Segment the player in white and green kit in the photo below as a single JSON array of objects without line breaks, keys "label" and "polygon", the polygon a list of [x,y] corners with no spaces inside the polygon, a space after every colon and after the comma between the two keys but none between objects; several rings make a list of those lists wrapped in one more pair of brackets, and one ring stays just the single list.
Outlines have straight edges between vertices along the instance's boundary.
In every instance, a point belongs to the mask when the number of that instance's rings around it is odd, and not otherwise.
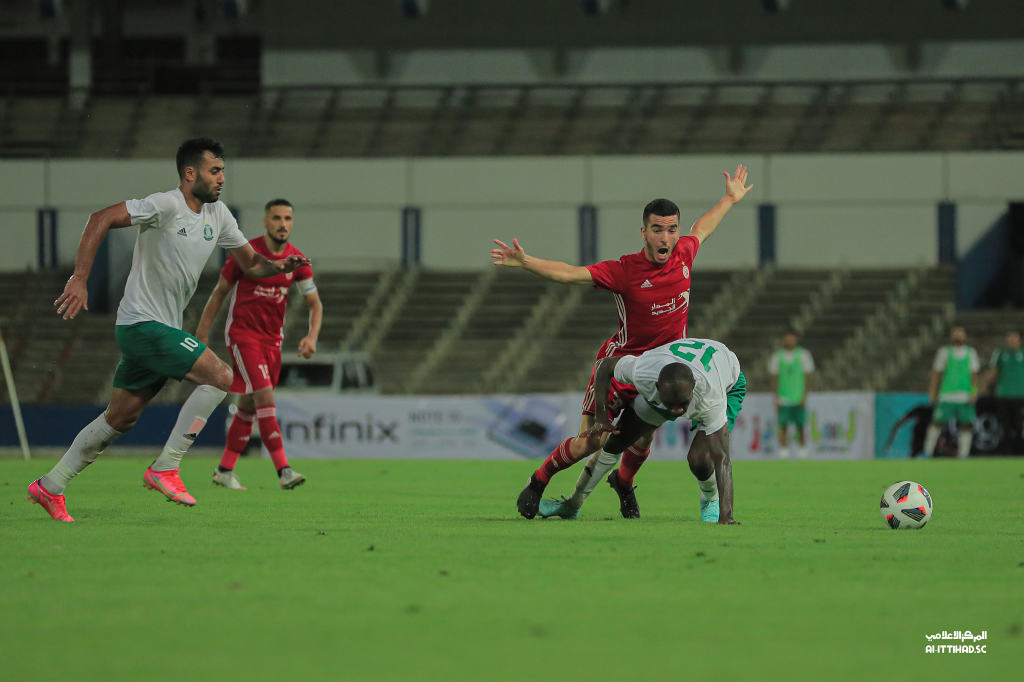
[{"label": "player in white and green kit", "polygon": [[958,458],[967,458],[971,448],[974,422],[976,418],[975,403],[977,397],[979,362],[976,350],[966,344],[967,335],[962,325],[951,329],[951,345],[940,348],[935,355],[929,393],[930,403],[935,407],[931,423],[926,434],[925,455],[933,456],[941,429],[941,425],[951,420],[956,420],[958,428]]},{"label": "player in white and green kit", "polygon": [[[599,363],[595,374],[596,422],[586,435],[611,434],[601,449],[607,455],[617,455],[639,439],[649,437],[662,423],[682,417],[690,419],[693,438],[686,458],[700,490],[699,500],[701,520],[723,524],[736,524],[733,514],[733,490],[729,438],[746,394],[746,382],[736,355],[722,343],[709,339],[684,338],[647,351],[640,355],[605,358]],[[608,475],[608,482],[619,497],[623,518],[639,518],[627,512],[638,508],[632,486],[623,482],[617,469]],[[618,397],[630,400],[616,424],[612,425],[608,409],[613,377],[621,386],[635,388],[635,396],[620,392]]]},{"label": "player in white and green kit", "polygon": [[182,330],[182,313],[196,288],[200,274],[215,248],[226,248],[248,276],[262,277],[293,271],[309,261],[300,257],[271,261],[253,250],[226,206],[218,200],[224,184],[223,148],[213,140],[202,138],[183,142],[176,156],[180,184],[176,189],[118,203],[92,214],[80,241],[74,272],[55,304],[58,314],[69,320],[88,308],[86,283],[99,245],[111,228],[139,226],[131,269],[118,310],[115,335],[122,357],[115,371],[110,402],[106,410],[78,434],[68,451],[49,473],[29,485],[29,499],[42,505],[55,520],[71,522],[63,493],[66,485],[116,439],[133,427],[146,405],[153,399],[168,378],[187,379],[199,384],[183,405],[162,453],[144,473],[144,485],[187,507],[196,504],[180,479],[179,463],[232,383],[232,370],[200,341]]},{"label": "player in white and green kit", "polygon": [[805,431],[806,419],[806,401],[815,368],[813,357],[807,349],[797,345],[798,337],[795,331],[789,330],[782,337],[783,348],[773,353],[769,362],[769,373],[773,376],[774,401],[777,413],[779,456],[787,459],[790,454],[788,436],[789,425],[795,426],[799,447],[798,454],[802,459],[808,456]]}]

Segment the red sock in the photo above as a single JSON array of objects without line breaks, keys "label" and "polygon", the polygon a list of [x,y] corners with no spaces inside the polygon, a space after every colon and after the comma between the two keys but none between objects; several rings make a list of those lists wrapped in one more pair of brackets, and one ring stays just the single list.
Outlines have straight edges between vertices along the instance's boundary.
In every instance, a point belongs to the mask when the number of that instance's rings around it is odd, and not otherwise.
[{"label": "red sock", "polygon": [[540,467],[534,472],[534,476],[540,481],[544,483],[548,483],[550,479],[557,471],[569,467],[580,458],[574,458],[570,449],[570,444],[574,437],[570,437],[565,440],[556,447]]},{"label": "red sock", "polygon": [[645,449],[641,450],[636,446],[632,446],[625,451],[622,455],[618,471],[618,477],[620,482],[626,485],[632,486],[634,478],[637,472],[649,456],[650,452],[650,444]]},{"label": "red sock", "polygon": [[284,467],[289,466],[283,447],[279,424],[276,419],[276,406],[272,404],[257,408],[257,414],[261,438],[271,457],[275,468],[279,470]]},{"label": "red sock", "polygon": [[230,470],[234,468],[251,435],[255,414],[238,410],[234,416],[228,430],[225,447],[220,464],[222,468]]}]

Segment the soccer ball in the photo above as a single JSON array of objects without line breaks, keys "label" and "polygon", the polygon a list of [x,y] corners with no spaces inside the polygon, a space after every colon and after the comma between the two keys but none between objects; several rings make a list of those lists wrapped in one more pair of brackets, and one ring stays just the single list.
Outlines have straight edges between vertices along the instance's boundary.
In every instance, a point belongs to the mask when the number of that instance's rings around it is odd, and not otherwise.
[{"label": "soccer ball", "polygon": [[912,481],[902,481],[892,485],[884,491],[880,504],[882,519],[893,529],[918,529],[923,527],[931,518],[933,506],[931,497],[928,491],[920,484]]}]

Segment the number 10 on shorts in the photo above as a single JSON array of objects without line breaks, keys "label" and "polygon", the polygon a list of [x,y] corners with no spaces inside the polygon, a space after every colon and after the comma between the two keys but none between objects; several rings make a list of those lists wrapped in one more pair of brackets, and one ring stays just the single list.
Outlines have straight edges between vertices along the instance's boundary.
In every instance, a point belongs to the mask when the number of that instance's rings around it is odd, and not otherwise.
[{"label": "number 10 on shorts", "polygon": [[191,352],[199,348],[199,341],[191,337],[186,337],[181,341],[179,345],[185,348]]}]

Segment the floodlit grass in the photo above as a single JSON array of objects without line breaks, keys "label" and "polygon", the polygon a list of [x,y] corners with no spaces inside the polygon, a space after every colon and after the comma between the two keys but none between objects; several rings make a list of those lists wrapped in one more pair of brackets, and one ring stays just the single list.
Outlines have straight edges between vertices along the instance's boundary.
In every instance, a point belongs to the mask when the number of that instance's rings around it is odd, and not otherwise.
[{"label": "floodlit grass", "polygon": [[[199,503],[192,509],[174,506],[140,485],[147,459],[107,458],[92,466],[68,488],[68,505],[75,524],[59,524],[25,500],[25,486],[53,463],[0,460],[0,571],[6,583],[0,601],[2,679],[117,680],[587,680],[865,680],[869,679],[1002,680],[1018,678],[1024,654],[1024,460],[735,463],[738,528],[697,522],[697,490],[683,462],[651,462],[637,478],[642,520],[619,519],[615,495],[602,483],[577,522],[518,518],[513,504],[533,465],[526,462],[298,461],[310,483],[290,493],[279,490],[269,461],[241,461],[238,472],[248,492],[230,491],[210,485],[213,459],[186,459],[182,476]],[[918,480],[934,495],[935,515],[922,531],[889,531],[877,505],[885,486],[902,479]],[[926,635],[945,630],[988,630],[987,654],[925,655]],[[576,471],[556,476],[548,493],[568,493]]]}]

